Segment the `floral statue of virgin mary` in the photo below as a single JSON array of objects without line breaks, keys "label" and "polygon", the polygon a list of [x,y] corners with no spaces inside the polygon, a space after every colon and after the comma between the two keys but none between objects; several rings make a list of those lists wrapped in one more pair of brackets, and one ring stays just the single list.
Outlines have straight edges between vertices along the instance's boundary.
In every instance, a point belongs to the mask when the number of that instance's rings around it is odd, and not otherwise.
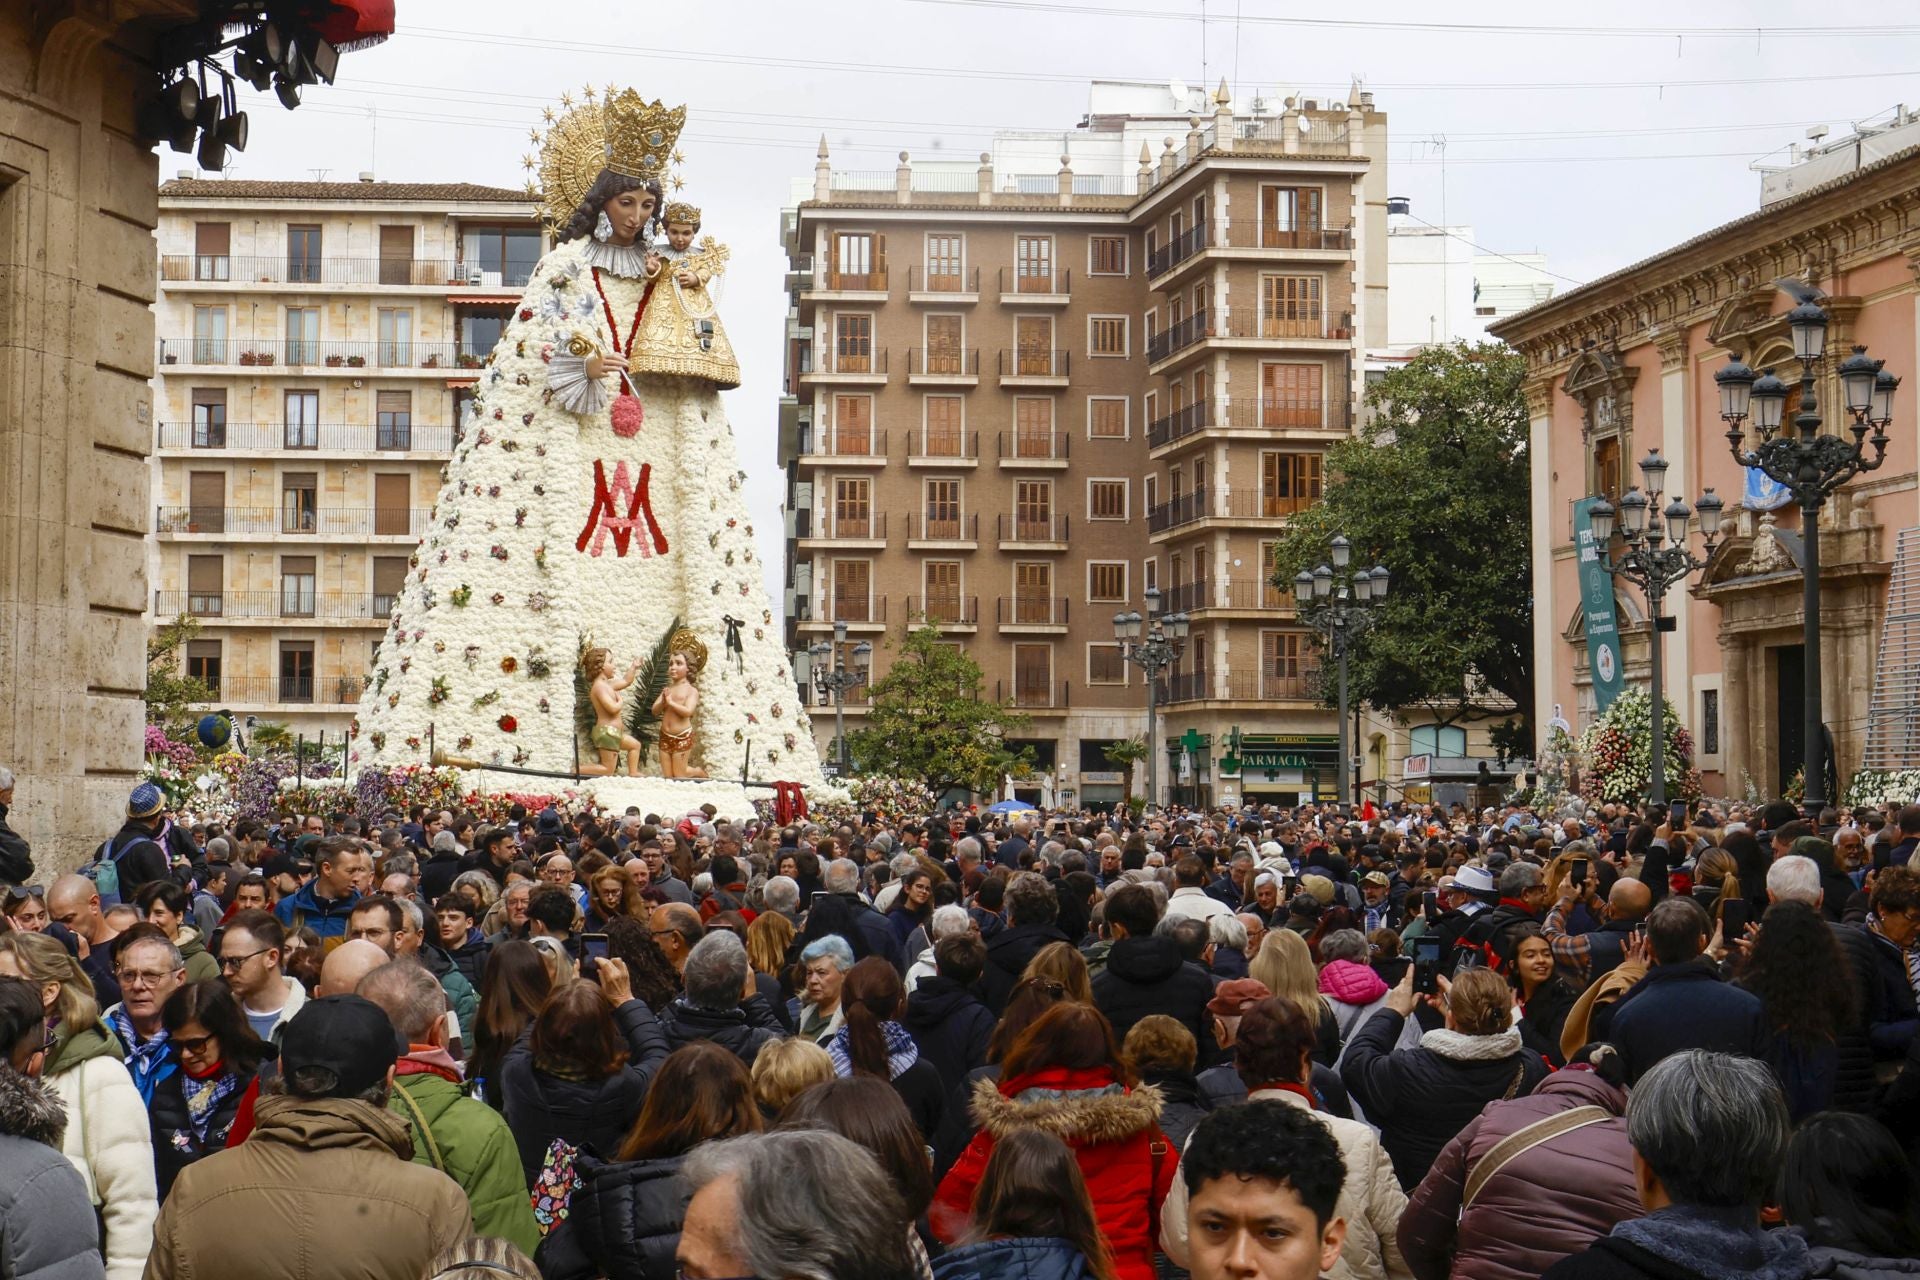
[{"label": "floral statue of virgin mary", "polygon": [[[567,773],[599,763],[607,726],[597,723],[580,660],[592,648],[640,683],[623,696],[624,732],[640,742],[641,769],[674,797],[738,809],[738,781],[822,783],[817,751],[784,654],[783,628],[766,601],[734,441],[718,392],[739,383],[738,367],[709,290],[728,253],[710,238],[693,246],[685,229],[657,243],[664,189],[686,113],[614,88],[549,113],[538,164],[545,215],[556,246],[542,258],[482,372],[427,533],[412,560],[355,727],[361,763],[426,763],[430,754]],[[703,670],[690,731],[676,722],[663,751],[656,702],[688,632],[716,656]]]}]

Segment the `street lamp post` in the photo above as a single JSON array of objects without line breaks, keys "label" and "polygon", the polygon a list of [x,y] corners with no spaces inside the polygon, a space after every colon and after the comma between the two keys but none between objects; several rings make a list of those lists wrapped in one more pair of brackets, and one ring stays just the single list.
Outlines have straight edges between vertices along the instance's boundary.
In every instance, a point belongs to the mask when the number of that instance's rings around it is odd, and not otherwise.
[{"label": "street lamp post", "polygon": [[837,761],[840,774],[844,777],[850,772],[850,755],[844,727],[844,706],[846,694],[851,690],[865,685],[869,679],[872,649],[871,643],[863,641],[853,646],[851,667],[846,660],[847,623],[835,621],[833,642],[820,641],[811,646],[812,674],[816,691],[823,700],[831,697],[835,710]]},{"label": "street lamp post", "polygon": [[1336,660],[1338,672],[1339,732],[1338,793],[1357,805],[1357,787],[1351,790],[1353,773],[1349,737],[1348,644],[1374,623],[1376,606],[1384,602],[1389,587],[1389,572],[1384,566],[1350,569],[1352,545],[1344,535],[1336,535],[1329,544],[1330,559],[1311,571],[1302,570],[1294,579],[1296,610],[1301,619],[1326,638]]},{"label": "street lamp post", "polygon": [[[1653,520],[1649,517],[1663,495],[1668,463],[1656,448],[1640,463],[1645,489],[1633,489],[1622,497],[1617,514],[1625,548],[1617,559],[1610,549],[1617,509],[1603,497],[1590,510],[1591,530],[1601,550],[1600,563],[1613,575],[1639,584],[1645,596],[1652,625],[1650,641],[1651,702],[1652,706],[1650,801],[1655,807],[1667,804],[1664,753],[1664,713],[1662,668],[1663,600],[1667,590],[1708,565],[1719,530],[1724,503],[1709,487],[1691,508],[1677,496]],[[1690,520],[1697,513],[1705,542],[1702,556],[1695,558],[1686,546]]]},{"label": "street lamp post", "polygon": [[[1769,368],[1758,375],[1737,356],[1715,375],[1730,451],[1741,467],[1755,468],[1786,489],[1801,510],[1803,597],[1803,666],[1804,810],[1815,818],[1827,802],[1819,604],[1820,557],[1818,515],[1828,498],[1856,474],[1877,470],[1884,463],[1894,395],[1900,380],[1858,346],[1836,368],[1853,440],[1819,433],[1823,421],[1817,402],[1817,375],[1824,362],[1829,315],[1815,300],[1818,292],[1796,283],[1787,289],[1799,302],[1786,316],[1796,358],[1801,364],[1800,399],[1792,433],[1779,434],[1789,388]],[[1746,423],[1750,416],[1758,439],[1756,447],[1747,448]]]},{"label": "street lamp post", "polygon": [[1156,681],[1160,672],[1176,662],[1184,648],[1189,628],[1189,617],[1183,612],[1160,617],[1162,594],[1156,586],[1145,590],[1146,618],[1136,611],[1118,613],[1113,617],[1114,633],[1125,659],[1141,668],[1146,676],[1147,710],[1147,802],[1150,807],[1158,802],[1156,736],[1157,696]]}]

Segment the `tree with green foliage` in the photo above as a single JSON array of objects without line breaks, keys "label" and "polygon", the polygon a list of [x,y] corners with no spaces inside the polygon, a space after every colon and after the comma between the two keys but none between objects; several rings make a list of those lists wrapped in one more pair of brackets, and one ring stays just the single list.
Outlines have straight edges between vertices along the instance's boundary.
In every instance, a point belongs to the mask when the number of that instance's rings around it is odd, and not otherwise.
[{"label": "tree with green foliage", "polygon": [[172,621],[161,625],[147,640],[147,672],[143,693],[147,723],[165,726],[177,726],[188,720],[195,705],[209,703],[214,695],[204,682],[181,673],[181,656],[187,645],[200,631],[200,621],[183,613]]},{"label": "tree with green foliage", "polygon": [[1511,699],[1523,724],[1532,717],[1529,425],[1523,390],[1525,359],[1500,344],[1425,347],[1368,392],[1369,418],[1354,437],[1328,450],[1324,500],[1292,517],[1270,567],[1273,581],[1290,591],[1295,575],[1325,562],[1330,538],[1340,532],[1354,544],[1355,563],[1388,567],[1393,585],[1373,627],[1349,646],[1350,681],[1356,696],[1380,709],[1422,707],[1443,724],[1486,718],[1491,694]]},{"label": "tree with green foliage", "polygon": [[1136,736],[1131,738],[1115,741],[1102,750],[1106,761],[1123,771],[1123,794],[1129,802],[1134,795],[1133,786],[1136,765],[1148,758],[1149,751],[1143,736]]},{"label": "tree with green foliage", "polygon": [[939,625],[928,623],[908,631],[887,674],[870,686],[870,707],[864,726],[848,735],[856,771],[919,780],[938,797],[957,787],[983,793],[994,789],[1005,774],[1024,775],[1032,764],[1032,748],[1013,749],[1005,738],[1027,724],[1027,718],[984,696],[982,672],[961,648],[942,641]]}]

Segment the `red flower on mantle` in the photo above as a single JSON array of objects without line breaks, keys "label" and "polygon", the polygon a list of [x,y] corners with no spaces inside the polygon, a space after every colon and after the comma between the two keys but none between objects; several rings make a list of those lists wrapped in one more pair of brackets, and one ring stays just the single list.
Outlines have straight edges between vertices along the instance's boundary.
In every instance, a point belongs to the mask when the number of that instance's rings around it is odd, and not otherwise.
[{"label": "red flower on mantle", "polygon": [[517,721],[511,714],[501,715],[497,723],[501,731],[508,733],[514,733],[517,729]]}]

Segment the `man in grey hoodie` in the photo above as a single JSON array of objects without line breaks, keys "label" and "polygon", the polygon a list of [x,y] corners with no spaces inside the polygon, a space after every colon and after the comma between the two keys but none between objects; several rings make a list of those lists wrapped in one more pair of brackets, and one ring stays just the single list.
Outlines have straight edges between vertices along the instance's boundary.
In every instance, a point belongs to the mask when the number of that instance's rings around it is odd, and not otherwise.
[{"label": "man in grey hoodie", "polygon": [[44,1017],[38,990],[24,978],[0,977],[0,1274],[30,1280],[36,1277],[75,1278],[104,1277],[104,1264],[99,1249],[99,1229],[82,1177],[60,1149],[67,1119],[58,1095],[36,1077],[44,1051]]}]

